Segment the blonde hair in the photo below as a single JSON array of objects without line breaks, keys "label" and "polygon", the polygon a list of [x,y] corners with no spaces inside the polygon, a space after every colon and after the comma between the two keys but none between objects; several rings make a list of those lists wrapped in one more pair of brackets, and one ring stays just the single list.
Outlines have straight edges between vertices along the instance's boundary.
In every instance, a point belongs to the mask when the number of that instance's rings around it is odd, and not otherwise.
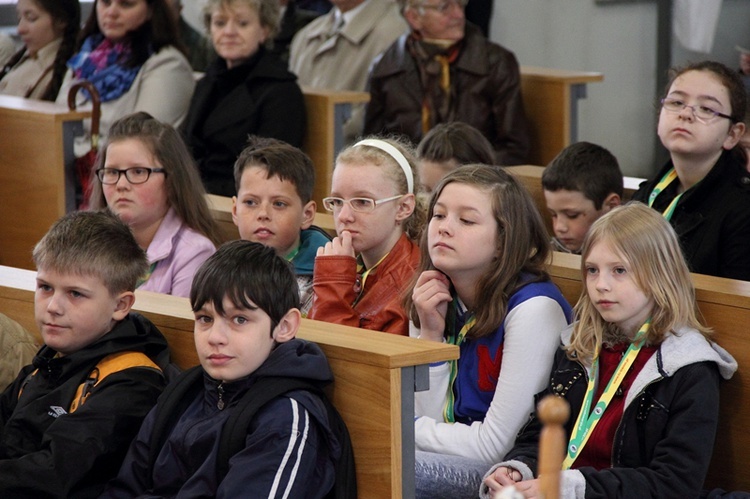
[{"label": "blonde hair", "polygon": [[[396,159],[382,149],[368,145],[358,143],[345,149],[337,156],[334,169],[340,164],[357,165],[370,164],[382,169],[385,175],[395,184],[398,194],[405,195],[409,193],[406,176]],[[415,208],[410,216],[402,222],[401,228],[411,240],[418,242],[425,224],[425,210],[422,197],[417,195],[419,183],[416,166],[416,159],[412,148],[408,143],[392,137],[386,138],[372,136],[364,138],[380,140],[394,147],[404,156],[412,173],[413,179],[413,187],[415,198]]]},{"label": "blonde hair", "polygon": [[234,4],[243,4],[249,7],[257,13],[261,27],[269,29],[269,34],[265,43],[266,48],[273,48],[273,40],[279,32],[281,20],[280,8],[278,0],[208,0],[203,9],[203,19],[206,32],[210,34],[211,21],[211,17],[216,10],[230,8]]},{"label": "blonde hair", "polygon": [[[550,252],[549,240],[544,223],[530,194],[516,178],[501,168],[477,164],[462,166],[448,173],[437,186],[431,198],[427,214],[428,220],[432,218],[435,205],[446,185],[453,183],[469,185],[488,193],[491,200],[493,213],[497,226],[497,259],[492,269],[475,283],[476,296],[480,297],[474,310],[477,321],[466,336],[470,338],[478,338],[492,334],[505,319],[509,299],[517,289],[528,283],[549,280],[546,268]],[[421,241],[421,260],[408,292],[404,297],[404,307],[408,312],[412,321],[419,327],[420,321],[412,300],[411,293],[419,276],[425,271],[435,269],[430,257],[426,230]]]},{"label": "blonde hair", "polygon": [[604,320],[596,309],[588,295],[586,284],[586,261],[593,247],[600,243],[606,243],[621,257],[627,260],[635,283],[647,297],[654,300],[650,328],[646,336],[646,345],[659,345],[669,333],[684,327],[692,327],[707,336],[710,330],[699,322],[693,284],[676,235],[669,223],[656,211],[638,202],[632,202],[614,209],[597,220],[589,230],[582,248],[581,269],[583,281],[583,290],[575,309],[578,320],[574,327],[570,344],[566,349],[569,356],[584,360],[591,359],[602,342],[618,334],[616,326]]}]

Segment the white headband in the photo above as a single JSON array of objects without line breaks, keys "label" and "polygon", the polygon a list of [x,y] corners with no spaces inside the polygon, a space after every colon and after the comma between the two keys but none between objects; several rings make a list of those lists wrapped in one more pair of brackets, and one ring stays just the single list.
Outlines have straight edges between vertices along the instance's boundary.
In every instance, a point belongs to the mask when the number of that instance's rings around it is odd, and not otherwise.
[{"label": "white headband", "polygon": [[414,183],[412,170],[406,158],[397,148],[382,140],[376,139],[367,139],[357,142],[354,147],[362,145],[369,146],[379,149],[391,156],[400,166],[406,178],[407,182],[408,193],[413,195],[414,191],[413,183]]}]

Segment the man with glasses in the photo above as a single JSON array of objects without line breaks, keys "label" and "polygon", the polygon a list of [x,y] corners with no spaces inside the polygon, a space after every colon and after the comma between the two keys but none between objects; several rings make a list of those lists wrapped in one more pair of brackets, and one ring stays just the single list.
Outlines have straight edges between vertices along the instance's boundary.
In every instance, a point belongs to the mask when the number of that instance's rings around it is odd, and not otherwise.
[{"label": "man with glasses", "polygon": [[403,15],[411,29],[392,44],[373,64],[370,74],[369,84],[371,97],[365,116],[365,133],[399,133],[407,136],[416,143],[432,128],[439,123],[462,121],[480,130],[493,145],[496,155],[496,163],[502,165],[523,164],[526,160],[529,147],[528,129],[521,96],[519,66],[513,53],[485,38],[476,26],[466,22],[464,12],[467,0],[399,0]]},{"label": "man with glasses", "polygon": [[[399,13],[396,4],[391,0],[331,0],[334,7],[329,13],[316,19],[299,31],[292,40],[289,61],[289,70],[298,76],[298,83],[302,86],[321,89],[357,91],[365,91],[369,66],[374,58],[382,52],[408,28]],[[345,126],[345,135],[349,142],[362,131],[363,108],[354,109],[352,118]]]}]

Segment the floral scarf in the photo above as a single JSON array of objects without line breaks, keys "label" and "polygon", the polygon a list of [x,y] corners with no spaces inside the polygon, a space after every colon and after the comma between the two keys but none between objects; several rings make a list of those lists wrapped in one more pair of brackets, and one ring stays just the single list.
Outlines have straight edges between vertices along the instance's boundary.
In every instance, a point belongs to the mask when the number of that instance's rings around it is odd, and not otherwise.
[{"label": "floral scarf", "polygon": [[129,90],[141,66],[129,67],[123,65],[132,52],[129,41],[113,43],[100,34],[87,37],[79,52],[68,61],[68,66],[73,72],[75,78],[88,80],[98,89],[102,103],[116,100]]}]

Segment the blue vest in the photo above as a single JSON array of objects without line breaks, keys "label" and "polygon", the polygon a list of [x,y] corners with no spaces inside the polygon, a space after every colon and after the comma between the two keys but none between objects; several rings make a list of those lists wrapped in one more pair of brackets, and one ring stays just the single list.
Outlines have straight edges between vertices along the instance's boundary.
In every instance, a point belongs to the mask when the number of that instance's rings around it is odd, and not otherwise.
[{"label": "blue vest", "polygon": [[[454,410],[455,422],[470,424],[475,421],[483,421],[495,393],[501,365],[505,323],[504,320],[495,333],[478,339],[466,339],[460,346],[460,358],[458,362],[458,373],[453,387],[455,398]],[[539,296],[549,297],[558,303],[569,322],[572,318],[572,309],[556,286],[551,281],[528,283],[518,290],[510,297],[506,317],[515,307],[529,299]],[[455,331],[459,331],[464,324],[466,315],[456,318]],[[538,367],[548,371],[552,366],[546,365]]]}]

